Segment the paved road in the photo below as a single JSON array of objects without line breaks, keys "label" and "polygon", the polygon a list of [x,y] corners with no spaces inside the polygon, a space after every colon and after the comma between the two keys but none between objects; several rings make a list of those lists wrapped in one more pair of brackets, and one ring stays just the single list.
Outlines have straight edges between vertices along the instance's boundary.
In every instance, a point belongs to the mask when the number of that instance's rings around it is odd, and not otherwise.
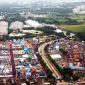
[{"label": "paved road", "polygon": [[51,44],[53,41],[49,41],[51,42],[45,43],[39,46],[38,51],[44,61],[53,74],[54,77],[57,78],[61,78],[61,76],[59,72],[56,68],[55,65],[54,65],[46,54],[44,50],[44,49],[47,44]]}]

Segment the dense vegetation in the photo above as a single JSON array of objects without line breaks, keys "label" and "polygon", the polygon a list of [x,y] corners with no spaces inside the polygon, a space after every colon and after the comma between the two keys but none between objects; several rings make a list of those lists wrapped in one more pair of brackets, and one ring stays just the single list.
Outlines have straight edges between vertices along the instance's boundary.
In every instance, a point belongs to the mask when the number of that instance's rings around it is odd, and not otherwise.
[{"label": "dense vegetation", "polygon": [[7,18],[3,19],[8,22],[9,26],[10,26],[11,23],[15,21],[20,21],[24,23],[26,19],[19,14],[20,13],[16,13],[14,14],[9,14],[5,16]]}]

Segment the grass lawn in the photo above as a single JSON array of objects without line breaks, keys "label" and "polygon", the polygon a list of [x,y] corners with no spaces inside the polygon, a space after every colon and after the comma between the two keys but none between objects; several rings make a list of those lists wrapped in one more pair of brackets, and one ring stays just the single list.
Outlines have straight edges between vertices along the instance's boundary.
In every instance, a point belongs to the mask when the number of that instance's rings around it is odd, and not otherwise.
[{"label": "grass lawn", "polygon": [[80,24],[82,25],[63,25],[59,26],[62,27],[64,29],[74,32],[85,32],[85,24]]},{"label": "grass lawn", "polygon": [[85,20],[85,16],[83,15],[77,15],[79,16],[75,15],[74,16],[70,16],[69,18],[82,22]]}]

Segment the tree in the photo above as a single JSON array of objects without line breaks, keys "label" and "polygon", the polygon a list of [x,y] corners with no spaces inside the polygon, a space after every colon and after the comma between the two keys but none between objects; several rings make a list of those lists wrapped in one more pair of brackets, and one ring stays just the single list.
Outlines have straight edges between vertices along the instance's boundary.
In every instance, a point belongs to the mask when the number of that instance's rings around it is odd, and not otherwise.
[{"label": "tree", "polygon": [[68,53],[68,51],[62,48],[58,49],[62,52],[60,53],[63,53],[63,55],[67,55]]},{"label": "tree", "polygon": [[80,37],[80,40],[85,41],[85,32],[79,32],[77,33],[76,33],[75,37],[76,35],[79,39]]},{"label": "tree", "polygon": [[69,68],[63,68],[63,78],[66,80],[70,80],[73,75],[73,71]]},{"label": "tree", "polygon": [[13,29],[9,29],[8,27],[8,34],[12,33],[13,31]]},{"label": "tree", "polygon": [[77,74],[75,74],[71,77],[73,77],[73,81],[77,81],[79,78]]},{"label": "tree", "polygon": [[76,20],[68,18],[66,18],[66,22],[65,20],[64,24],[71,25],[76,25],[80,23]]},{"label": "tree", "polygon": [[70,32],[68,30],[66,34],[68,36],[70,36]]}]

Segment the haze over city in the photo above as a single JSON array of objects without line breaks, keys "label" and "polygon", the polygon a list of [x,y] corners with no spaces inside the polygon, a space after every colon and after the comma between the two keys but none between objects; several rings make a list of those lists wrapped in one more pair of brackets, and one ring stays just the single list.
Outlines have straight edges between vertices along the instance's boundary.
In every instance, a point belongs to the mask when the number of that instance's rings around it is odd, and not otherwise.
[{"label": "haze over city", "polygon": [[85,85],[85,0],[0,0],[0,85]]},{"label": "haze over city", "polygon": [[80,2],[85,1],[85,0],[23,0],[25,1],[21,0],[0,0],[0,4],[3,3],[26,3],[24,4],[28,3],[41,2],[53,2],[57,3],[64,2]]}]

